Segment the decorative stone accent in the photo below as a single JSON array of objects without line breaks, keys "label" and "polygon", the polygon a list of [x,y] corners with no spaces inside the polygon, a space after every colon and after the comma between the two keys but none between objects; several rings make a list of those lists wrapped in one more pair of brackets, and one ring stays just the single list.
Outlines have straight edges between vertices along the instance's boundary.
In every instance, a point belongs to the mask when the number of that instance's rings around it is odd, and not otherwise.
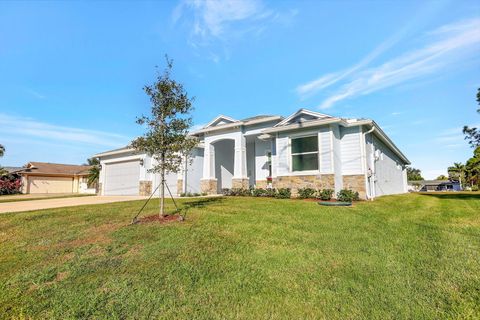
[{"label": "decorative stone accent", "polygon": [[232,189],[235,188],[244,188],[248,189],[249,187],[249,179],[247,178],[241,178],[239,179],[235,178],[233,179],[232,180]]},{"label": "decorative stone accent", "polygon": [[343,180],[343,188],[345,189],[349,189],[358,192],[361,199],[366,199],[366,189],[365,176],[363,175],[344,175],[342,176]]},{"label": "decorative stone accent", "polygon": [[142,196],[148,196],[151,194],[152,190],[152,182],[150,181],[140,181],[139,188],[139,195]]},{"label": "decorative stone accent", "polygon": [[177,179],[177,195],[179,195],[183,193],[183,179]]},{"label": "decorative stone accent", "polygon": [[283,176],[277,177],[273,179],[273,187],[277,189],[280,188],[291,188],[292,196],[294,197],[298,195],[298,189],[301,188],[307,188],[305,187],[316,189],[335,189],[334,174],[325,174],[323,175],[309,175]]},{"label": "decorative stone accent", "polygon": [[266,189],[268,184],[267,180],[256,180],[255,185],[256,188],[259,188]]},{"label": "decorative stone accent", "polygon": [[202,193],[206,193],[210,195],[213,194],[217,194],[217,179],[202,179],[200,183],[201,191]]}]

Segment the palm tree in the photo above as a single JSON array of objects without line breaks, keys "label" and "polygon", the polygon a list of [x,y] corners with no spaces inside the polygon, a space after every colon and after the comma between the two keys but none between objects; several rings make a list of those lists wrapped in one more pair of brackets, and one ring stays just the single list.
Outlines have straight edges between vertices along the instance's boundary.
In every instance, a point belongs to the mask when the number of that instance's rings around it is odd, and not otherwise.
[{"label": "palm tree", "polygon": [[0,146],[0,157],[4,157],[3,156],[5,152],[5,148],[1,143]]},{"label": "palm tree", "polygon": [[87,164],[85,165],[88,165],[93,166],[89,169],[88,173],[87,182],[89,186],[93,186],[97,187],[97,183],[99,179],[100,169],[100,163],[98,158],[89,158],[91,159],[87,159]]},{"label": "palm tree", "polygon": [[461,186],[462,184],[462,177],[464,176],[465,172],[465,165],[461,163],[457,162],[452,166],[450,168],[449,166],[447,170],[450,178],[453,179],[458,179],[458,180]]}]

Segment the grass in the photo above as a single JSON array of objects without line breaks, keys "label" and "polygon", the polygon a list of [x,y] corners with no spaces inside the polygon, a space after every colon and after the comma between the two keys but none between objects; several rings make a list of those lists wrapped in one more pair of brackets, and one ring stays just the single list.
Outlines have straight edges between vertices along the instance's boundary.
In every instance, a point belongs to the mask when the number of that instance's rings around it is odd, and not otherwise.
[{"label": "grass", "polygon": [[[126,318],[197,319],[341,319],[364,318],[387,319],[430,319],[449,318],[478,319],[480,315],[480,194],[452,194],[441,195],[412,194],[383,197],[373,202],[361,202],[350,208],[323,207],[308,201],[244,198],[181,199],[181,204],[191,206],[185,223],[127,225],[142,201],[56,209],[0,215],[0,318],[67,318],[122,319]],[[158,202],[147,205],[147,214],[154,214],[159,206]]]},{"label": "grass", "polygon": [[95,194],[72,194],[64,195],[66,194],[58,195],[49,195],[41,196],[37,197],[26,194],[25,193],[25,198],[20,197],[24,194],[20,194],[16,195],[8,195],[0,196],[0,203],[15,202],[22,201],[43,200],[55,199],[64,198],[78,197],[95,196]]}]

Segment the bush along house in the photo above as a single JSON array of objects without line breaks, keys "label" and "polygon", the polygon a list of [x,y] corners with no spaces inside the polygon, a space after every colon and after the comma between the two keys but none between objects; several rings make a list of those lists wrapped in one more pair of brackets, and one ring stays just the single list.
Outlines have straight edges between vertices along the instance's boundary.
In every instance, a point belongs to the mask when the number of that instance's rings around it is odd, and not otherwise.
[{"label": "bush along house", "polygon": [[[167,185],[174,196],[183,193],[195,193],[218,194],[224,189],[239,188],[291,188],[294,197],[300,188],[329,189],[335,190],[335,194],[342,189],[357,191],[362,199],[372,199],[377,196],[407,192],[406,165],[411,164],[406,157],[374,121],[369,119],[349,119],[336,117],[303,109],[285,118],[273,115],[261,115],[239,120],[226,116],[220,115],[202,128],[190,134],[200,140],[181,172],[167,174]],[[158,175],[149,172],[153,159],[147,155],[135,153],[131,148],[127,147],[98,154],[101,163],[100,184],[100,193],[107,195],[122,194],[139,195],[149,195],[160,182]]]}]

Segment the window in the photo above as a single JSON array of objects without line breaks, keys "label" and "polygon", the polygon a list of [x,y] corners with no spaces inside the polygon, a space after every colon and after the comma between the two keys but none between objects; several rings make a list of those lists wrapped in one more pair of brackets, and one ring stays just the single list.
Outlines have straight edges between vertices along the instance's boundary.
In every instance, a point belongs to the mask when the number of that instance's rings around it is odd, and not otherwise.
[{"label": "window", "polygon": [[311,136],[291,139],[291,144],[292,166],[292,171],[297,171],[318,170],[319,164],[318,158],[319,154],[318,149],[318,137],[316,134],[315,136]]},{"label": "window", "polygon": [[272,153],[269,151],[268,150],[266,154],[267,156],[267,161],[268,173],[268,177],[272,177]]}]

